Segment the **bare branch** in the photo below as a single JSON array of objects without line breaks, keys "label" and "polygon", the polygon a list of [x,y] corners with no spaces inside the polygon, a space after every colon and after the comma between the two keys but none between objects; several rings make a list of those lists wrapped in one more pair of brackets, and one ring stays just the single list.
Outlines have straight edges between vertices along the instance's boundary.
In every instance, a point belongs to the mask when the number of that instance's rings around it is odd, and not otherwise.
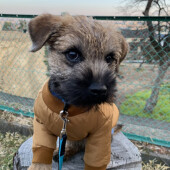
[{"label": "bare branch", "polygon": [[[161,14],[162,7],[161,6],[159,3],[159,0],[156,0],[154,1],[156,5],[157,5],[159,10],[158,11],[158,16],[162,15]],[[161,33],[160,35],[161,30],[160,25],[160,21],[158,21],[158,41],[160,44],[161,40]]]},{"label": "bare branch", "polygon": [[[152,21],[147,21],[147,23],[148,29],[150,33],[149,37],[152,45],[156,51],[161,53],[162,52],[162,48],[158,42],[156,41],[154,37],[156,36],[154,36],[155,34],[155,30],[153,26]],[[144,16],[149,16],[149,12],[152,5],[153,0],[148,0],[148,2],[146,6],[144,13],[143,11]]]},{"label": "bare branch", "polygon": [[167,5],[165,0],[163,0],[165,8],[166,8],[166,10],[164,9],[166,14],[168,15],[166,16],[169,16],[168,11],[167,13],[168,9],[168,5]]},{"label": "bare branch", "polygon": [[148,0],[148,2],[144,12],[143,13],[144,16],[149,16],[149,11],[151,7],[153,0]]}]

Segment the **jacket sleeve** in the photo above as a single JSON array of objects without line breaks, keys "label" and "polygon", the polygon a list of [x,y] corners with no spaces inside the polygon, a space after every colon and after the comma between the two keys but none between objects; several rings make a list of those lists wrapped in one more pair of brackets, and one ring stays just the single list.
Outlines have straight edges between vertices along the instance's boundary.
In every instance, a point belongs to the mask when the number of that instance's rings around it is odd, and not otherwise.
[{"label": "jacket sleeve", "polygon": [[119,111],[116,105],[115,104],[111,105],[113,106],[113,113],[112,124],[112,128],[115,127],[118,121],[119,117]]},{"label": "jacket sleeve", "polygon": [[105,105],[101,110],[100,114],[98,114],[98,128],[94,131],[91,132],[87,138],[85,150],[84,160],[86,165],[86,167],[93,167],[93,169],[98,168],[95,170],[105,169],[105,168],[110,161],[111,153],[111,133],[112,129],[116,124],[118,120],[119,114],[119,112],[115,104],[114,104],[111,106]]},{"label": "jacket sleeve", "polygon": [[38,163],[51,164],[52,162],[53,152],[55,148],[56,150],[56,144],[57,136],[53,135],[44,125],[35,115],[33,124],[34,126],[33,143],[33,148],[32,146],[33,154],[33,158],[32,162],[34,163]]},{"label": "jacket sleeve", "polygon": [[94,133],[90,134],[89,135],[86,142],[85,151],[84,159],[85,163],[89,166],[96,167],[101,167],[108,164],[110,160],[111,150],[111,138],[112,122],[108,120],[110,122],[107,122]]}]

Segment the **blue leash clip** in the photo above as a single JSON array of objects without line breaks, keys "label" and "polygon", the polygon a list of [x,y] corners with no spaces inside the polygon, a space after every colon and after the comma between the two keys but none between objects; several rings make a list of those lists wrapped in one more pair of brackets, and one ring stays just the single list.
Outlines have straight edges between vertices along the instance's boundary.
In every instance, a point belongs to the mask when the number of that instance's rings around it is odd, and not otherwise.
[{"label": "blue leash clip", "polygon": [[62,170],[63,161],[65,152],[65,147],[67,138],[66,129],[66,125],[68,121],[67,116],[68,118],[68,112],[66,110],[62,110],[60,113],[60,116],[63,121],[63,127],[60,134],[59,143],[59,161],[58,170]]}]

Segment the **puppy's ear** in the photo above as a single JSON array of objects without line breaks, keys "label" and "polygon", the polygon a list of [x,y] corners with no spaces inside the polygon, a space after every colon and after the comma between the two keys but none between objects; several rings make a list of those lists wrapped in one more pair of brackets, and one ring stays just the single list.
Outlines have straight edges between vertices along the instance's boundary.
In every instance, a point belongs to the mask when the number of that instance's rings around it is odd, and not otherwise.
[{"label": "puppy's ear", "polygon": [[44,14],[39,16],[38,16],[33,19],[30,21],[28,26],[29,32],[32,42],[31,52],[35,52],[42,48],[42,47],[46,42],[52,34],[59,32],[61,26],[66,25],[68,22],[68,17],[55,16],[55,15],[48,14]]},{"label": "puppy's ear", "polygon": [[118,74],[119,70],[119,66],[122,61],[123,61],[126,56],[128,52],[128,47],[129,49],[128,43],[127,43],[125,38],[123,37],[121,33],[118,33],[119,39],[120,37],[121,49],[121,53],[119,58],[118,58],[116,70]]},{"label": "puppy's ear", "polygon": [[129,48],[128,44],[125,38],[121,35],[121,45],[122,51],[119,64],[123,61],[126,56],[128,52],[128,48]]}]

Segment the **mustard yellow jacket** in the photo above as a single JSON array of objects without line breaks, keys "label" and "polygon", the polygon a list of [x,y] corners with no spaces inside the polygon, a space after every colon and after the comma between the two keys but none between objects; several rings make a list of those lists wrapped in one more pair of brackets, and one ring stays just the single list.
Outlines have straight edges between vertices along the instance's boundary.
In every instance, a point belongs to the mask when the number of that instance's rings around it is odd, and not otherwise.
[{"label": "mustard yellow jacket", "polygon": [[[95,107],[90,110],[83,108],[71,106],[68,111],[69,115],[68,117],[69,121],[67,125],[67,136],[68,140],[81,140],[86,138],[85,154],[84,155],[85,167],[95,169],[105,169],[110,160],[111,150],[111,132],[112,128],[116,125],[119,116],[119,112],[115,104],[110,105],[108,104],[100,104],[97,110]],[[63,124],[63,122],[59,115],[59,111],[63,110],[64,104],[58,99],[51,94],[48,88],[48,83],[47,81],[40,91],[35,101],[34,108],[34,114],[35,112],[33,127],[34,125],[33,144],[33,163],[41,163],[50,164],[52,161],[53,152],[56,147],[56,142],[57,138],[60,134]]]}]

